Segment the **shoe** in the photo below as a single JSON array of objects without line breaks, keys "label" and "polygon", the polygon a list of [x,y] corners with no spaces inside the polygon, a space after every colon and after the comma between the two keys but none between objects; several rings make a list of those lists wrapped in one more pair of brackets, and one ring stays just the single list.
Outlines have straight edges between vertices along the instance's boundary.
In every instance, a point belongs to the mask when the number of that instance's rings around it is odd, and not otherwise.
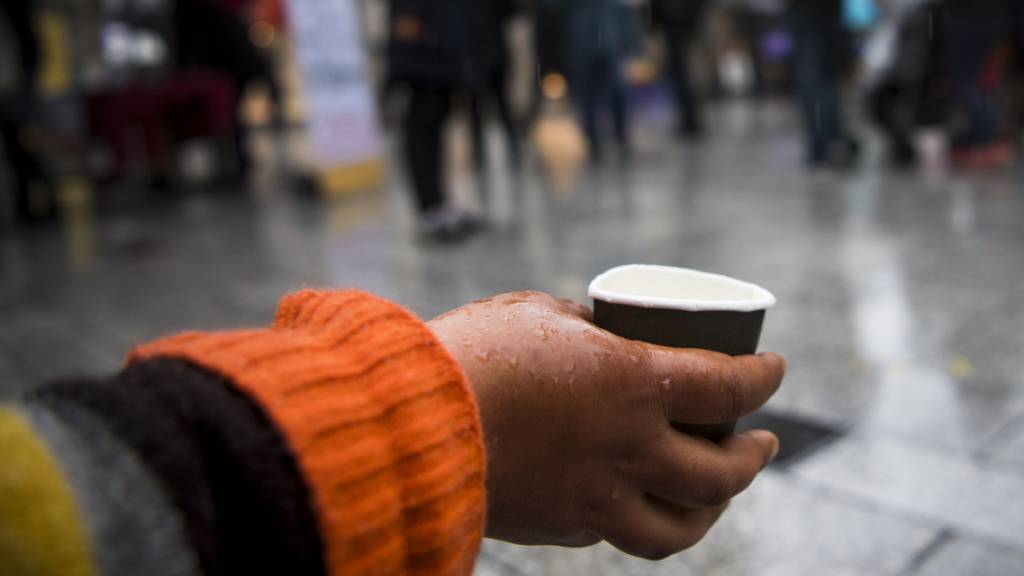
[{"label": "shoe", "polygon": [[478,217],[458,207],[446,205],[425,211],[419,217],[417,227],[419,236],[425,240],[447,244],[460,241],[465,239],[482,229],[483,221]]},{"label": "shoe", "polygon": [[844,170],[854,167],[857,163],[861,154],[861,147],[859,142],[852,138],[846,138],[829,144],[825,154],[825,162],[829,168],[840,170]]},{"label": "shoe", "polygon": [[855,166],[861,155],[861,147],[859,142],[852,138],[845,138],[828,143],[824,148],[816,147],[809,151],[805,159],[805,166],[811,170],[821,169],[838,170],[846,170]]}]

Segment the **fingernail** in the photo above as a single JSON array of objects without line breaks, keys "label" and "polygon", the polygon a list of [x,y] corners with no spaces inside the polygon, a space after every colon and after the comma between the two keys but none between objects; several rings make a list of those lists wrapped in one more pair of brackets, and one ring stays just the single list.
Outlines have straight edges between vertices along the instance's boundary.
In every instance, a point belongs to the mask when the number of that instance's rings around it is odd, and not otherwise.
[{"label": "fingernail", "polygon": [[768,462],[770,463],[775,460],[779,453],[781,445],[779,440],[776,438],[773,449],[769,457]]}]

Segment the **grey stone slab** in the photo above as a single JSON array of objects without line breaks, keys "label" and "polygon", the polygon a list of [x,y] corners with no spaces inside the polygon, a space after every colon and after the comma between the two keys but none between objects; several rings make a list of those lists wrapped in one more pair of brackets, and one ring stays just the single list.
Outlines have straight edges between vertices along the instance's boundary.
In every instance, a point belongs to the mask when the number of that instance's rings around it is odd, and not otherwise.
[{"label": "grey stone slab", "polygon": [[990,443],[981,449],[982,453],[999,461],[1020,467],[1024,474],[1024,411],[990,438]]},{"label": "grey stone slab", "polygon": [[31,387],[37,379],[35,371],[12,349],[0,343],[0,401],[16,397]]},{"label": "grey stone slab", "polygon": [[831,499],[778,473],[767,472],[744,494],[737,498],[728,512],[702,543],[693,549],[660,562],[651,562],[629,557],[606,545],[579,550],[542,547],[520,547],[498,542],[485,542],[486,555],[519,569],[525,574],[665,575],[710,574],[723,576],[777,574],[897,574],[938,532],[933,526]]},{"label": "grey stone slab", "polygon": [[916,576],[960,576],[964,575],[981,576],[1006,576],[1024,574],[1024,549],[1001,546],[992,543],[970,539],[954,538],[925,560],[912,574]]},{"label": "grey stone slab", "polygon": [[980,536],[996,541],[1024,547],[1024,501],[1018,496],[1024,488],[1024,473],[973,458],[969,453],[950,451],[888,435],[866,433],[846,437],[827,450],[812,455],[792,468],[792,472],[803,480],[861,500],[866,504],[901,512],[948,526],[957,531]]},{"label": "grey stone slab", "polygon": [[1009,398],[995,394],[978,393],[952,386],[935,386],[914,394],[922,387],[919,383],[927,380],[923,378],[902,388],[892,387],[900,392],[888,394],[884,399],[880,398],[874,409],[857,427],[861,429],[875,429],[924,443],[956,449],[984,449],[994,434],[998,433],[1021,409],[1024,404],[1016,395]]},{"label": "grey stone slab", "polygon": [[72,375],[93,374],[99,371],[107,371],[117,367],[120,359],[103,341],[98,340],[79,319],[56,308],[38,307],[33,305],[22,309],[8,317],[0,336],[0,340],[17,358],[30,366],[34,376],[41,379],[49,379]]}]

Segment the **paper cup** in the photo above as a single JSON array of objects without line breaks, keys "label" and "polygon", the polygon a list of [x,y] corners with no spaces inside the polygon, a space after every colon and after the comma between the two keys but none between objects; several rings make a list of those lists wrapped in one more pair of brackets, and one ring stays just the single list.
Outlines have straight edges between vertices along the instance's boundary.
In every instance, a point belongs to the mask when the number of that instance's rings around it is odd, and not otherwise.
[{"label": "paper cup", "polygon": [[[736,356],[756,353],[766,311],[776,303],[775,297],[762,287],[725,276],[681,268],[647,265],[628,265],[612,269],[594,279],[589,288],[589,295],[594,301],[594,317],[596,325],[622,337],[670,347],[706,349]],[[712,426],[677,426],[681,431],[702,436],[717,441],[734,432],[735,421]]]}]

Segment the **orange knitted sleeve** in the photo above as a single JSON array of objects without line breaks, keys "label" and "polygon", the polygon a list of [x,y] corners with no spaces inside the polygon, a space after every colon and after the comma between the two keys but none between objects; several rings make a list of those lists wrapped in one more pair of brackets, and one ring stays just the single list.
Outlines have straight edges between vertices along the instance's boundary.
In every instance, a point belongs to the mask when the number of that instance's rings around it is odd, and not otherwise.
[{"label": "orange knitted sleeve", "polygon": [[471,573],[482,536],[485,508],[485,460],[480,419],[469,385],[459,366],[427,327],[403,308],[365,293],[304,291],[283,299],[271,329],[206,334],[187,333],[143,346],[133,351],[132,360],[159,357],[183,358],[222,374],[262,406],[286,440],[310,489],[330,574],[439,575]]}]

